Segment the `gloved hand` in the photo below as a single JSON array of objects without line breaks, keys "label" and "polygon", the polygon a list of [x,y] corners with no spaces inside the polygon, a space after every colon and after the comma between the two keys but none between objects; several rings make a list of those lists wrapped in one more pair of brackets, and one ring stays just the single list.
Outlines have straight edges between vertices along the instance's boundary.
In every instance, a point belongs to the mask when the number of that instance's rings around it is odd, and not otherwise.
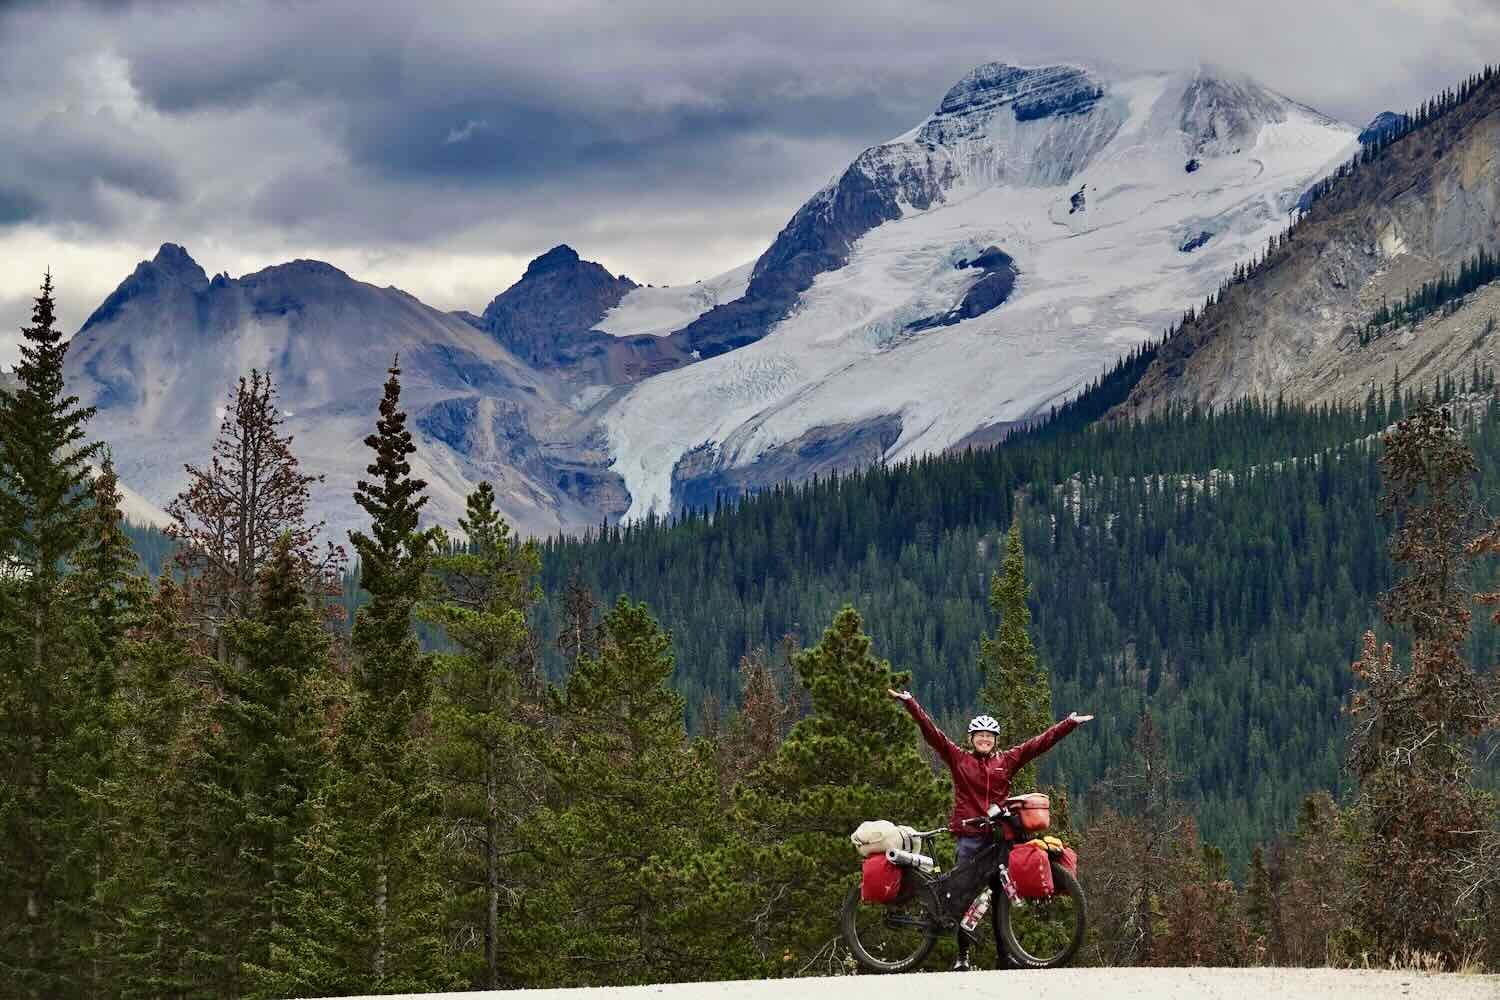
[{"label": "gloved hand", "polygon": [[912,696],[908,691],[897,691],[893,689],[888,689],[888,693],[892,698],[903,701],[907,701],[911,700]]},{"label": "gloved hand", "polygon": [[1068,718],[1076,723],[1081,724],[1093,720],[1095,716],[1091,714],[1089,715],[1080,715],[1075,712],[1071,712]]}]

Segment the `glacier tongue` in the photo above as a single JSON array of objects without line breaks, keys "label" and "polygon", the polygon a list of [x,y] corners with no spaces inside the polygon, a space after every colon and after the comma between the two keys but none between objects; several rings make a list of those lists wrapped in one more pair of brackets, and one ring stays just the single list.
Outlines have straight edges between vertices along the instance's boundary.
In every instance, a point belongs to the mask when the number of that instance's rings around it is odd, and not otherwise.
[{"label": "glacier tongue", "polygon": [[[996,64],[978,68],[949,93],[935,114],[910,134],[862,153],[855,165],[876,183],[895,187],[903,215],[878,225],[853,242],[846,265],[819,274],[786,317],[757,342],[645,380],[615,402],[605,415],[611,451],[632,498],[628,518],[672,508],[672,471],[685,453],[706,443],[717,445],[720,465],[735,468],[816,428],[899,414],[903,433],[884,457],[897,459],[943,449],[981,426],[1026,417],[1067,396],[1130,348],[1158,334],[1212,291],[1236,263],[1261,252],[1303,189],[1356,148],[1355,131],[1248,81],[1206,74],[1152,75],[1105,83],[1074,67],[1020,69]],[[911,331],[909,323],[952,309],[981,275],[959,266],[992,245],[1012,256],[1020,273],[1010,300],[991,312],[951,325]],[[835,212],[826,188],[803,211]],[[1180,248],[1206,235],[1190,254]]]}]

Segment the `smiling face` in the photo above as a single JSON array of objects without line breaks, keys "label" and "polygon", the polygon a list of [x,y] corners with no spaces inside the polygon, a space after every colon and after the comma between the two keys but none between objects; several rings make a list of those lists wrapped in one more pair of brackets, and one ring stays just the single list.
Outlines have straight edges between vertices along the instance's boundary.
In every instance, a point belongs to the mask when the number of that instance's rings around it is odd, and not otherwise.
[{"label": "smiling face", "polygon": [[987,754],[993,751],[996,742],[996,738],[994,734],[987,732],[978,732],[971,734],[970,739],[975,751],[981,754]]}]

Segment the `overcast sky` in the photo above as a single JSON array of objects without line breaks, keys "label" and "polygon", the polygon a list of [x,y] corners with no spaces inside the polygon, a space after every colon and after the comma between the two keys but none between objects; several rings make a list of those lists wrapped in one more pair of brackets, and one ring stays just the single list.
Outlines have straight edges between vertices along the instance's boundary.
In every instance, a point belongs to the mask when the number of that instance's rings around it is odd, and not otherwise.
[{"label": "overcast sky", "polygon": [[241,274],[296,257],[325,259],[364,281],[397,285],[440,308],[478,309],[517,278],[530,258],[561,242],[638,281],[673,284],[710,276],[756,257],[802,201],[865,147],[908,130],[927,114],[951,84],[978,63],[1076,61],[1122,68],[1174,69],[1205,61],[1245,71],[1285,94],[1358,125],[1384,108],[1406,108],[1500,53],[1500,3],[1495,0],[1051,0],[754,2],[742,4],[548,0],[527,3],[233,2],[0,3],[0,360],[9,361],[43,269],[52,267],[63,326],[71,333],[134,266],[166,241],[181,243],[209,273]]}]

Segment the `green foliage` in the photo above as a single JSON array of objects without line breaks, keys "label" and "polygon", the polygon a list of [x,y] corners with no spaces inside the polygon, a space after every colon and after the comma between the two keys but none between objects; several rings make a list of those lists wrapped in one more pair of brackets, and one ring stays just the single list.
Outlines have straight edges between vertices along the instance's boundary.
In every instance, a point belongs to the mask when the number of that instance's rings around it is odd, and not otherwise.
[{"label": "green foliage", "polygon": [[451,902],[459,939],[482,942],[482,948],[467,952],[468,976],[477,986],[495,988],[515,982],[518,977],[500,939],[519,891],[509,863],[515,844],[525,839],[525,825],[538,807],[544,774],[529,747],[537,740],[540,711],[532,695],[535,670],[533,640],[525,614],[539,596],[534,580],[540,566],[535,542],[519,543],[494,507],[494,491],[486,481],[467,497],[467,518],[458,522],[465,541],[433,561],[437,595],[418,606],[418,616],[440,627],[454,651],[437,655],[433,720],[439,780],[444,794],[444,811],[461,844],[448,879],[462,889]]},{"label": "green foliage", "polygon": [[52,994],[62,990],[86,965],[92,950],[91,901],[98,863],[97,816],[87,797],[104,773],[106,738],[99,694],[113,688],[109,659],[88,657],[96,633],[87,624],[88,596],[64,578],[84,552],[91,500],[89,462],[102,446],[84,442],[84,426],[94,412],[63,392],[63,361],[68,345],[56,328],[50,273],[35,301],[31,326],[23,329],[14,392],[0,392],[0,582],[0,773],[6,776],[0,803],[0,909],[9,916],[0,925],[0,979],[25,992]]},{"label": "green foliage", "polygon": [[360,481],[354,497],[372,518],[371,533],[350,532],[361,559],[361,581],[372,600],[359,610],[352,633],[354,664],[349,702],[332,762],[312,800],[313,823],[300,840],[294,906],[272,952],[271,967],[261,981],[267,992],[417,992],[461,984],[441,917],[448,904],[439,873],[445,863],[440,792],[430,734],[431,653],[423,653],[412,629],[411,616],[424,591],[434,533],[417,527],[425,482],[411,477],[407,458],[415,448],[400,408],[399,368],[391,367],[375,432],[365,442],[377,455],[368,470],[376,482]]},{"label": "green foliage", "polygon": [[305,592],[301,562],[290,535],[285,535],[272,547],[261,573],[253,616],[224,627],[228,659],[211,664],[218,696],[209,707],[203,762],[196,780],[204,798],[203,810],[228,856],[208,894],[218,915],[214,930],[225,938],[226,962],[236,969],[243,964],[268,967],[277,914],[290,908],[299,857],[295,840],[310,822],[309,805],[324,759],[322,706],[318,688],[328,682],[332,664],[329,636],[322,628]]},{"label": "green foliage", "polygon": [[723,835],[714,771],[706,753],[686,742],[682,698],[668,686],[674,666],[669,639],[644,606],[621,598],[603,622],[604,639],[598,657],[584,654],[563,687],[548,696],[558,732],[546,745],[547,770],[556,793],[555,805],[540,816],[527,836],[534,846],[534,862],[547,876],[512,927],[529,960],[528,979],[550,985],[622,984],[697,979],[713,960],[719,942],[700,940],[698,928],[682,922],[682,886],[672,875],[711,848]]},{"label": "green foliage", "polygon": [[204,767],[203,740],[207,728],[195,686],[208,673],[208,660],[193,650],[181,592],[168,575],[162,577],[139,633],[126,642],[118,695],[111,705],[114,734],[113,771],[94,800],[104,811],[110,861],[98,888],[98,905],[107,918],[100,944],[111,993],[122,997],[215,996],[226,983],[214,927],[235,915],[214,913],[208,897],[227,855],[215,835],[225,831],[208,829],[196,780]]},{"label": "green foliage", "polygon": [[[1237,871],[1255,844],[1286,824],[1308,788],[1340,789],[1341,704],[1358,633],[1376,623],[1373,598],[1391,580],[1378,508],[1378,442],[1367,442],[1405,405],[1373,394],[1365,406],[1346,409],[1246,402],[1211,413],[1189,411],[1071,434],[1022,433],[993,450],[937,457],[759,494],[709,517],[690,513],[670,525],[650,522],[544,545],[539,630],[554,635],[562,618],[559,593],[571,576],[610,598],[627,591],[669,619],[690,726],[700,727],[703,704],[736,705],[735,662],[748,652],[832,618],[845,600],[857,600],[885,655],[914,671],[914,689],[941,722],[960,723],[978,710],[977,644],[993,622],[987,586],[1001,567],[1007,527],[1017,522],[1027,556],[1032,638],[1058,704],[1098,712],[1090,740],[1064,743],[1040,764],[1043,784],[1066,772],[1075,788],[1087,788],[1127,751],[1140,710],[1148,700],[1185,775],[1182,790],[1208,839],[1223,846]],[[1500,421],[1483,407],[1472,425],[1487,482],[1500,482]],[[1475,633],[1471,652],[1481,663],[1499,652],[1492,629]],[[563,658],[544,647],[545,667],[554,678],[566,668]],[[1089,800],[1073,796],[1074,820],[1088,819]]]},{"label": "green foliage", "polygon": [[[980,704],[993,711],[1002,728],[996,744],[999,749],[1017,745],[1047,729],[1053,721],[1049,678],[1036,655],[1029,631],[1031,616],[1027,602],[1029,594],[1019,520],[1014,520],[1006,536],[1006,552],[1001,571],[992,575],[989,605],[1001,621],[996,636],[980,636],[979,669],[984,682],[979,694]],[[1012,780],[1012,788],[1018,792],[1037,788],[1037,765],[1031,762],[1020,769]]]},{"label": "green foliage", "polygon": [[[860,823],[878,818],[924,826],[937,825],[949,796],[917,750],[914,732],[904,712],[886,694],[888,688],[905,688],[911,677],[875,656],[860,615],[847,605],[834,618],[817,645],[797,655],[794,667],[811,700],[811,714],[795,724],[773,757],[746,778],[739,791],[735,824],[745,840],[727,862],[745,883],[734,909],[751,923],[745,941],[786,973],[795,973],[834,953],[837,932],[834,919],[859,870],[847,837]],[[827,914],[823,921],[807,920],[806,914]]]},{"label": "green foliage", "polygon": [[1402,299],[1393,305],[1382,302],[1361,334],[1361,342],[1366,343],[1380,332],[1383,327],[1407,324],[1414,326],[1420,319],[1458,300],[1500,277],[1500,257],[1482,247],[1471,257],[1461,262],[1455,271],[1444,271],[1436,278],[1425,282],[1414,291],[1408,290]]}]

